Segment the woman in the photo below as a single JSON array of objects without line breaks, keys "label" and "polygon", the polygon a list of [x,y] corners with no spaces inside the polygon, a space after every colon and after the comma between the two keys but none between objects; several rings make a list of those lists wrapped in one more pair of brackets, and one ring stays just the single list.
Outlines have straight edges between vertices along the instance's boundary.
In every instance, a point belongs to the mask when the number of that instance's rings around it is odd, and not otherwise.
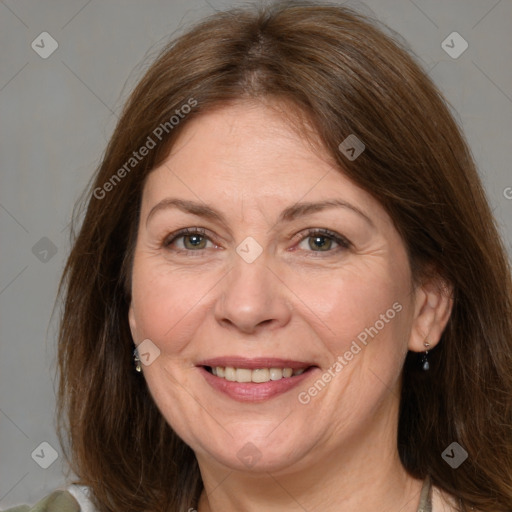
[{"label": "woman", "polygon": [[506,512],[512,510],[511,377],[511,272],[468,147],[436,88],[402,48],[368,20],[345,7],[288,1],[261,10],[241,9],[211,16],[167,47],[131,95],[92,186],[85,216],[68,261],[62,284],[65,303],[59,343],[60,386],[59,401],[63,442],[69,439],[71,467],[79,477],[75,486],[46,498],[39,510],[83,510],[92,505],[97,511],[342,510]]}]

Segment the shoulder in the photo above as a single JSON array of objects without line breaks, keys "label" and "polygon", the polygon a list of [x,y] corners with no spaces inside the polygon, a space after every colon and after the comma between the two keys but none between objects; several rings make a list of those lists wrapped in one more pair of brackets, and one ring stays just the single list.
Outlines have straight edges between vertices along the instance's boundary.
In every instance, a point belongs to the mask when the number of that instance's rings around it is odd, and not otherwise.
[{"label": "shoulder", "polygon": [[8,509],[4,512],[96,512],[89,499],[89,493],[87,487],[75,485],[71,485],[63,490],[56,490],[39,501],[34,506],[23,505]]},{"label": "shoulder", "polygon": [[9,509],[5,512],[81,512],[80,506],[73,496],[67,490],[59,490],[52,493],[36,503],[35,505],[31,506],[25,505]]}]

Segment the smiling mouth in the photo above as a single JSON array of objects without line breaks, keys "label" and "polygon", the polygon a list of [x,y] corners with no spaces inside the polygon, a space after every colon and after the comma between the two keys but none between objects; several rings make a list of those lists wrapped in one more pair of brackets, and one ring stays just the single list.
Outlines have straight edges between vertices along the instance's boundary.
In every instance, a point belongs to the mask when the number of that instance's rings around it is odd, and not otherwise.
[{"label": "smiling mouth", "polygon": [[230,382],[247,383],[266,383],[272,381],[277,381],[292,378],[301,375],[314,367],[312,366],[292,369],[288,367],[278,368],[280,367],[258,368],[253,369],[245,368],[238,368],[227,366],[203,366],[209,373],[219,378]]}]

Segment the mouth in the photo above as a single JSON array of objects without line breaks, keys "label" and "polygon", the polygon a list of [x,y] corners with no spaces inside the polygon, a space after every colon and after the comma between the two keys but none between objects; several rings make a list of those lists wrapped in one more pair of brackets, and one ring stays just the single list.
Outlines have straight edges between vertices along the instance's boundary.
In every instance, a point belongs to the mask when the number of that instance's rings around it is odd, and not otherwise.
[{"label": "mouth", "polygon": [[207,361],[203,361],[197,365],[208,384],[218,391],[238,401],[245,401],[260,402],[290,390],[309,376],[309,374],[319,367],[311,363],[289,360],[270,358],[247,359],[243,358],[215,358]]}]

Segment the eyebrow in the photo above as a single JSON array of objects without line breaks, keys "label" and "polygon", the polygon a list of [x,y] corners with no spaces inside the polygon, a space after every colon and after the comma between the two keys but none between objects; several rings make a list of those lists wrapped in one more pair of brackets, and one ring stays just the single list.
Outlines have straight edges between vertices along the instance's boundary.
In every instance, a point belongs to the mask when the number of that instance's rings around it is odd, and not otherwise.
[{"label": "eyebrow", "polygon": [[149,213],[146,219],[146,226],[150,219],[156,212],[167,209],[174,208],[178,209],[184,212],[203,217],[218,222],[225,223],[226,220],[222,213],[219,212],[213,208],[203,204],[192,201],[173,198],[165,198],[154,206]]},{"label": "eyebrow", "polygon": [[318,212],[325,209],[339,207],[348,209],[356,213],[369,223],[370,225],[374,227],[373,221],[363,212],[359,208],[345,201],[338,199],[333,199],[317,202],[307,202],[297,203],[285,209],[280,216],[278,222],[289,221],[293,220],[298,217]]},{"label": "eyebrow", "polygon": [[[276,223],[289,222],[301,216],[309,215],[329,208],[346,208],[356,213],[372,226],[375,227],[373,221],[363,212],[355,206],[345,201],[338,199],[331,199],[318,202],[305,202],[297,203],[289,207],[282,211]],[[166,198],[155,205],[150,211],[146,219],[146,225],[154,214],[159,211],[174,208],[178,209],[184,212],[222,223],[226,224],[226,219],[224,215],[215,209],[205,204],[198,203],[193,201],[174,198]]]}]

